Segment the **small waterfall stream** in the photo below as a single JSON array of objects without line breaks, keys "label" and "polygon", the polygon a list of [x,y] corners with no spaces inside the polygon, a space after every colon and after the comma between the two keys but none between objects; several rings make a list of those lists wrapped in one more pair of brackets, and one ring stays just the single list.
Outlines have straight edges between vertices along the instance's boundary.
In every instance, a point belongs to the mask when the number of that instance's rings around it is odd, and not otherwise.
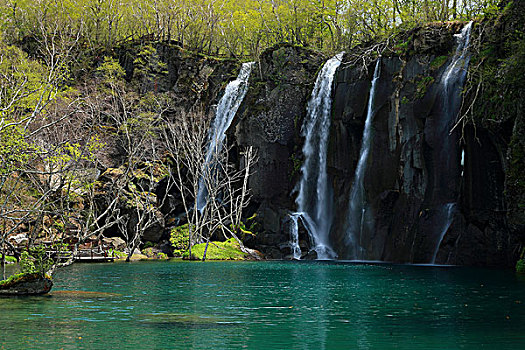
[{"label": "small waterfall stream", "polygon": [[292,250],[293,258],[297,260],[301,259],[302,252],[299,243],[299,225],[298,221],[300,217],[300,213],[294,213],[290,215],[289,214],[290,226],[290,246]]},{"label": "small waterfall stream", "polygon": [[[437,200],[435,212],[436,220],[439,224],[436,229],[435,238],[435,246],[430,263],[434,264],[441,244],[448,230],[452,224],[456,210],[457,190],[452,180],[458,176],[463,177],[464,159],[465,155],[464,150],[459,148],[459,137],[456,131],[452,131],[460,112],[462,99],[461,93],[466,79],[468,65],[470,60],[468,52],[471,30],[473,22],[469,22],[459,33],[455,35],[457,44],[455,53],[449,65],[444,72],[440,81],[440,94],[443,101],[443,109],[438,126],[438,135],[441,140],[440,148],[436,153],[437,163],[441,165],[436,174],[434,190],[440,193]],[[461,151],[461,159],[458,158]]]},{"label": "small waterfall stream", "polygon": [[331,120],[333,79],[340,64],[344,53],[340,53],[326,62],[317,77],[313,91],[307,107],[307,112],[302,129],[302,135],[305,139],[303,150],[305,159],[301,169],[301,178],[297,188],[298,194],[296,201],[298,212],[295,214],[300,216],[308,232],[318,259],[334,259],[336,255],[329,243],[329,235],[332,224],[332,215],[333,192],[328,182],[327,169],[327,151]]},{"label": "small waterfall stream", "polygon": [[364,176],[366,171],[368,158],[370,150],[372,138],[371,127],[374,114],[374,110],[377,81],[380,77],[381,58],[379,58],[376,63],[375,69],[371,85],[370,94],[368,102],[367,113],[358,163],[355,172],[354,181],[352,187],[350,196],[347,235],[347,243],[351,250],[351,258],[360,260],[365,259],[362,234],[367,222],[366,194],[364,188]]},{"label": "small waterfall stream", "polygon": [[439,248],[443,240],[446,233],[450,227],[452,223],[453,216],[455,212],[456,203],[446,203],[441,209],[441,219],[444,224],[440,233],[439,240],[435,247],[431,261],[431,264],[435,264],[437,255],[439,251]]},{"label": "small waterfall stream", "polygon": [[[209,142],[204,165],[207,169],[212,166],[214,155],[221,151],[226,133],[248,90],[248,83],[251,72],[255,62],[243,63],[236,79],[228,83],[223,96],[218,103],[214,121],[209,132]],[[197,201],[197,207],[201,212],[206,204],[208,194],[205,186],[201,178],[199,186]]]}]

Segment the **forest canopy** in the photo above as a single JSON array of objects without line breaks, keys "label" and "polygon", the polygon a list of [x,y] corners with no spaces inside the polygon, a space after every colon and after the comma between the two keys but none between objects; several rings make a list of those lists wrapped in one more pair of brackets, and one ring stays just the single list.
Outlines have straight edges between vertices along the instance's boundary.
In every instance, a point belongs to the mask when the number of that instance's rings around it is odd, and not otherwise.
[{"label": "forest canopy", "polygon": [[188,50],[216,56],[248,57],[255,58],[266,48],[280,42],[306,46],[329,53],[427,22],[472,18],[497,11],[497,0],[426,0],[422,1],[406,0],[175,0],[0,0],[0,23],[4,38],[10,43],[19,43],[30,38],[61,35],[74,36],[78,38],[82,48],[111,48],[118,44],[130,40],[144,39],[173,41]]}]

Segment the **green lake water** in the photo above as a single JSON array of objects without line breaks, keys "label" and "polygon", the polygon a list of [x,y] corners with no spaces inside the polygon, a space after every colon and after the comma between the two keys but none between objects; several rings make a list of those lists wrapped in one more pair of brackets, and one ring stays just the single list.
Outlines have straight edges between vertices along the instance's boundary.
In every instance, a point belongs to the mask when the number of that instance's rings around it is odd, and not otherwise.
[{"label": "green lake water", "polygon": [[450,267],[446,268],[413,266],[371,265],[313,262],[194,262],[170,261],[104,264],[76,264],[57,272],[52,295],[36,297],[0,298],[0,349],[241,349],[525,349],[525,279],[509,271]]}]

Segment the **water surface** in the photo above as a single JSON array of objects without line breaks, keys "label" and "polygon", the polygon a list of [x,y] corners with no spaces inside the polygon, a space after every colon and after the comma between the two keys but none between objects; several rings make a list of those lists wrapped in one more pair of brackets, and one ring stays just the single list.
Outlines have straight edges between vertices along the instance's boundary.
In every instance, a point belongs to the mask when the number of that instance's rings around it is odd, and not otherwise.
[{"label": "water surface", "polygon": [[89,265],[76,264],[57,272],[52,296],[0,298],[0,349],[138,349],[194,348],[199,349],[478,349],[525,349],[525,280],[510,271],[479,269],[308,262],[189,262],[174,261]]}]

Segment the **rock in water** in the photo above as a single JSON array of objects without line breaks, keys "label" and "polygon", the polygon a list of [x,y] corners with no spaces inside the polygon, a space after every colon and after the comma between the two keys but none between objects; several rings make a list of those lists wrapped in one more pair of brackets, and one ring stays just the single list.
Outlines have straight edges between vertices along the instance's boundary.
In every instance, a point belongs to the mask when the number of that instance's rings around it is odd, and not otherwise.
[{"label": "rock in water", "polygon": [[0,295],[36,295],[45,294],[49,292],[53,286],[53,282],[50,276],[44,276],[34,273],[36,274],[23,274],[15,275],[4,281],[0,281]]}]

